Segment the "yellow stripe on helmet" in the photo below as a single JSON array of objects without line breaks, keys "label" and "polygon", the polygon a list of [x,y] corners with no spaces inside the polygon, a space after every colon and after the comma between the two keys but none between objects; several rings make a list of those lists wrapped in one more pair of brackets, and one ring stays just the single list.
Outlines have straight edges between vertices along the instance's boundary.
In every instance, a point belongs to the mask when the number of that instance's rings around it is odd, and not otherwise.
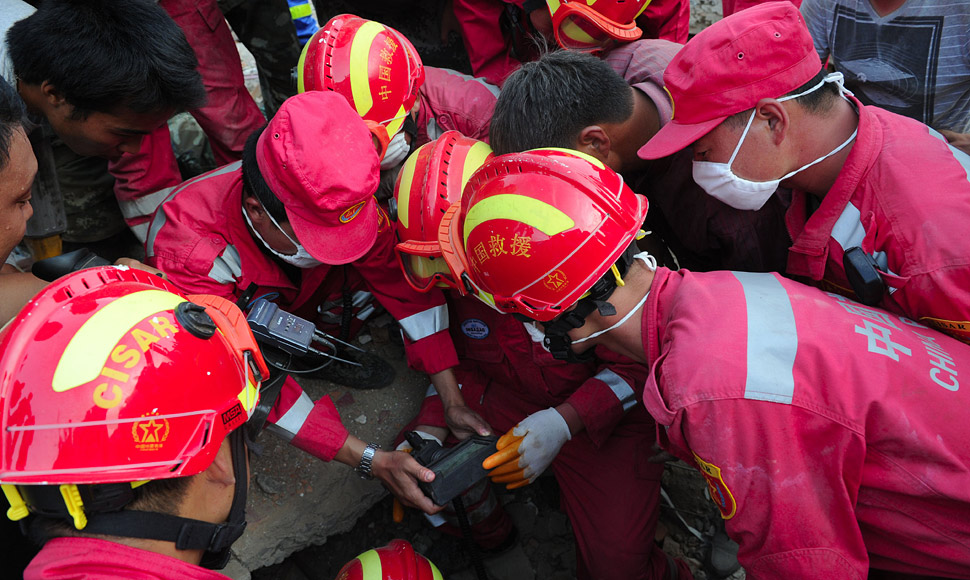
[{"label": "yellow stripe on helmet", "polygon": [[[411,189],[415,175],[417,162],[419,155],[420,148],[407,158],[401,170],[399,184],[397,188],[397,220],[405,230],[409,227]],[[422,146],[423,147],[431,146],[433,144],[429,143]]]},{"label": "yellow stripe on helmet", "polygon": [[306,58],[311,45],[315,42],[318,42],[315,35],[302,49],[298,62],[297,69],[298,73],[297,80],[297,85],[298,93],[303,93],[307,91],[304,78]]},{"label": "yellow stripe on helmet", "polygon": [[[461,187],[462,191],[473,173],[484,164],[487,157],[493,152],[489,145],[483,142],[477,142],[467,152],[462,173],[461,182]],[[459,192],[459,200],[461,196],[461,192]]]},{"label": "yellow stripe on helmet", "polygon": [[373,105],[373,100],[370,90],[369,73],[369,55],[374,40],[379,33],[387,29],[378,22],[368,21],[361,26],[355,35],[351,45],[349,72],[354,107],[362,118],[369,112]]},{"label": "yellow stripe on helmet", "polygon": [[384,580],[380,555],[376,549],[372,549],[359,555],[357,559],[361,562],[362,580]]},{"label": "yellow stripe on helmet", "polygon": [[118,298],[95,313],[82,325],[71,339],[58,361],[52,380],[52,387],[55,392],[63,392],[89,382],[98,377],[111,351],[132,328],[150,315],[173,309],[186,299],[171,293],[159,290],[145,290]]},{"label": "yellow stripe on helmet", "polygon": [[485,222],[497,219],[506,219],[513,220],[526,224],[539,230],[546,235],[553,236],[575,226],[574,220],[557,208],[545,202],[521,195],[511,194],[500,194],[485,199],[475,205],[468,210],[464,223],[463,239],[466,247],[470,233],[479,225]]},{"label": "yellow stripe on helmet", "polygon": [[557,151],[581,158],[589,162],[600,169],[605,169],[605,165],[598,159],[586,153],[572,149],[553,147],[543,147],[543,148],[531,151]]}]

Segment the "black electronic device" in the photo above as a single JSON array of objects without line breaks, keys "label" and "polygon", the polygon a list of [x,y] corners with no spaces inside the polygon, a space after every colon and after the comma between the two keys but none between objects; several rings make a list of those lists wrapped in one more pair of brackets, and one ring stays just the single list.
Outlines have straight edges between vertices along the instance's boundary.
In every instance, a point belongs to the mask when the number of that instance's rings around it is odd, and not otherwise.
[{"label": "black electronic device", "polygon": [[488,472],[481,466],[484,460],[497,451],[496,444],[498,438],[494,436],[483,436],[473,435],[453,447],[444,448],[435,441],[422,438],[412,430],[405,435],[413,449],[412,456],[422,465],[435,473],[435,480],[419,483],[420,488],[436,505],[443,506],[487,476]]},{"label": "black electronic device", "polygon": [[87,248],[80,249],[35,262],[32,266],[31,271],[34,276],[48,282],[52,282],[61,276],[84,269],[98,266],[111,265],[108,261],[97,255]]},{"label": "black electronic device", "polygon": [[873,257],[863,251],[860,247],[856,246],[845,250],[843,258],[843,266],[848,280],[859,301],[865,305],[874,306],[880,303],[886,291],[887,287],[880,273],[878,266]]}]

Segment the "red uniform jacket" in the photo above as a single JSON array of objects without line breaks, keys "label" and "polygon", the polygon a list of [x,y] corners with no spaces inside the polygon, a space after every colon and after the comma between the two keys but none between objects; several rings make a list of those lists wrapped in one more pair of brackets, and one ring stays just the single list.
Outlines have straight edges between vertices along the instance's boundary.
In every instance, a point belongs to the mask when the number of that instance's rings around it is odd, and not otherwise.
[{"label": "red uniform jacket", "polygon": [[681,458],[698,465],[726,522],[728,532],[740,545],[739,560],[750,578],[866,578],[869,567],[910,574],[966,578],[970,565],[970,391],[961,383],[970,372],[970,348],[919,323],[790,281],[777,274],[673,272],[659,268],[643,313],[643,344],[651,371],[645,389],[644,404],[661,426],[660,441]]},{"label": "red uniform jacket", "polygon": [[480,78],[473,77],[445,68],[425,67],[425,81],[419,91],[420,97],[419,110],[416,121],[418,130],[414,146],[418,147],[436,139],[446,131],[456,130],[465,136],[488,143],[490,121],[499,93],[499,88]]},{"label": "red uniform jacket", "polygon": [[970,241],[966,231],[970,218],[970,156],[949,145],[940,134],[920,122],[863,104],[851,97],[859,112],[858,136],[838,178],[813,214],[808,212],[808,195],[796,190],[786,219],[794,244],[790,250],[787,272],[839,288],[840,293],[852,295],[843,266],[844,251],[857,245],[874,258],[890,287],[879,306],[937,328],[965,341],[970,341]]},{"label": "red uniform jacket", "polygon": [[24,580],[169,580],[174,578],[189,580],[225,580],[226,576],[215,571],[202,568],[172,557],[105,540],[90,538],[55,538],[48,541],[24,572]]},{"label": "red uniform jacket", "polygon": [[[449,334],[447,309],[441,292],[417,293],[408,286],[393,254],[394,236],[385,214],[379,211],[380,232],[372,249],[362,258],[345,267],[320,266],[300,271],[300,284],[294,283],[274,259],[262,251],[260,243],[250,235],[242,215],[242,185],[241,164],[237,162],[190,180],[175,190],[154,216],[146,245],[147,262],[166,272],[172,282],[187,292],[211,294],[236,299],[252,284],[258,285],[258,294],[277,292],[279,306],[293,313],[312,319],[317,300],[331,287],[339,288],[343,281],[343,268],[350,267],[356,270],[379,301],[400,323],[404,332],[409,363],[417,370],[431,374],[451,368],[458,362]],[[314,404],[293,379],[289,379],[270,419],[293,444],[325,460],[331,460],[348,436],[333,404],[326,396]]]}]

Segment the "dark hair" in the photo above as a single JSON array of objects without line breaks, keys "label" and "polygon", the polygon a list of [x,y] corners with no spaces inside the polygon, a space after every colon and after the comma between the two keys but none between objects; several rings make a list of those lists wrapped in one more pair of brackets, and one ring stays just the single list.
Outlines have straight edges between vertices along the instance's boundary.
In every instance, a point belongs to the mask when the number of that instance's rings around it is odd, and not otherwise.
[{"label": "dark hair", "polygon": [[627,82],[603,61],[591,55],[577,51],[557,50],[544,55],[538,60],[524,64],[506,79],[496,104],[489,131],[490,144],[497,155],[542,147],[557,147],[572,148],[579,134],[585,127],[601,123],[620,123],[631,117],[634,107],[633,94]]},{"label": "dark hair", "polygon": [[15,73],[22,82],[38,85],[46,81],[53,85],[74,108],[75,117],[82,118],[91,112],[115,113],[122,108],[141,114],[192,109],[202,106],[206,99],[196,57],[180,28],[164,10],[151,0],[45,0],[34,14],[16,23],[8,30],[6,38]]},{"label": "dark hair", "polygon": [[[838,87],[833,83],[824,83],[820,88],[793,100],[811,114],[819,114],[828,110],[839,96]],[[783,96],[792,96],[806,91],[822,82],[828,72],[824,68],[808,82]],[[742,127],[746,125],[753,109],[748,109],[731,116],[726,120],[736,127]]]},{"label": "dark hair", "polygon": [[10,149],[12,137],[16,130],[25,126],[26,121],[23,101],[15,89],[0,77],[0,170],[4,170],[10,159]]},{"label": "dark hair", "polygon": [[[190,483],[192,476],[153,480],[134,489],[134,499],[122,509],[153,512],[171,515],[177,515]],[[69,518],[64,519],[34,515],[30,518],[27,528],[27,537],[34,543],[41,546],[51,539],[57,537],[86,537],[90,535],[76,529]]]},{"label": "dark hair", "polygon": [[256,157],[256,148],[259,137],[265,129],[266,125],[255,131],[248,137],[244,147],[242,161],[243,193],[244,197],[255,197],[263,207],[277,222],[282,223],[289,221],[284,205],[269,187],[259,169]]}]

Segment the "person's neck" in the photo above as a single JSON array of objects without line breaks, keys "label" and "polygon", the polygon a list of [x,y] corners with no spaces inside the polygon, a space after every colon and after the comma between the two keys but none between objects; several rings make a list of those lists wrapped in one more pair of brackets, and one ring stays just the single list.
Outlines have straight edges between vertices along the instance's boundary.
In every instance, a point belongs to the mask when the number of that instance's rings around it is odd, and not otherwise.
[{"label": "person's neck", "polygon": [[625,148],[630,157],[621,159],[624,169],[623,173],[626,174],[644,169],[650,162],[639,158],[637,151],[650,139],[660,131],[660,116],[656,105],[648,96],[638,89],[631,87],[634,98],[633,113],[625,124],[624,131],[620,132],[621,137],[631,140],[636,140],[635,147]]},{"label": "person's neck", "polygon": [[879,17],[884,17],[894,12],[903,6],[906,2],[906,0],[870,0],[870,5]]},{"label": "person's neck", "polygon": [[[800,123],[792,128],[798,133],[794,136],[795,142],[804,143],[801,148],[802,154],[798,160],[799,166],[809,163],[833,151],[845,142],[859,126],[859,115],[854,104],[840,97],[831,109],[819,115],[802,110]],[[841,151],[782,182],[782,186],[804,191],[822,199],[835,184],[850,153],[855,145],[854,140],[844,147]]]},{"label": "person's neck", "polygon": [[608,301],[616,308],[616,314],[608,317],[602,316],[596,311],[588,317],[586,335],[609,328],[632,310],[638,310],[625,323],[589,341],[638,362],[647,363],[647,356],[643,346],[642,333],[642,310],[646,304],[639,304],[651,287],[655,273],[638,260],[635,260],[625,278],[625,285],[616,289]]},{"label": "person's neck", "polygon": [[174,542],[168,541],[121,537],[109,537],[108,539],[113,542],[134,548],[167,556],[180,560],[198,567],[204,554],[204,550],[181,550],[177,549]]}]

